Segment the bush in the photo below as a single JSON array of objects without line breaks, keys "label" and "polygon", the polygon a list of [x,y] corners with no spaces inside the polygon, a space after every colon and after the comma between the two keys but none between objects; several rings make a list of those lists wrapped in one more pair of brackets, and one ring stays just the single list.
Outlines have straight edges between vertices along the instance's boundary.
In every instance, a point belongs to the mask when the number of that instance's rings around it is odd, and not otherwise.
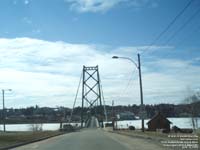
[{"label": "bush", "polygon": [[179,127],[175,126],[173,126],[172,129],[172,131],[176,132],[174,133],[181,132],[181,129]]},{"label": "bush", "polygon": [[105,123],[105,127],[113,127],[113,123]]},{"label": "bush", "polygon": [[70,132],[75,131],[74,127],[70,124],[66,124],[62,126],[64,127],[60,130],[62,131],[65,131]]},{"label": "bush", "polygon": [[129,126],[129,130],[135,130],[135,127],[133,126]]}]

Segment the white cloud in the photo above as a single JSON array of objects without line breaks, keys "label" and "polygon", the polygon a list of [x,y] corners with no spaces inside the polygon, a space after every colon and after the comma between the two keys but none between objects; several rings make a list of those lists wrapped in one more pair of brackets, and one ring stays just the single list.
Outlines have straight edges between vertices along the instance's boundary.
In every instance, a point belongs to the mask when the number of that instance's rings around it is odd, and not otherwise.
[{"label": "white cloud", "polygon": [[[0,74],[0,81],[5,82],[5,83],[1,85],[1,88],[8,87],[12,88],[18,95],[24,95],[24,100],[19,100],[20,102],[16,102],[12,104],[24,105],[24,102],[31,97],[34,97],[40,99],[40,103],[50,105],[63,105],[62,98],[71,103],[77,87],[78,81],[83,65],[97,65],[97,64],[105,66],[105,68],[101,70],[108,69],[105,73],[106,75],[111,73],[114,71],[107,68],[106,64],[113,64],[111,57],[107,54],[97,51],[96,46],[92,45],[75,44],[71,44],[62,42],[50,42],[41,40],[26,38],[17,38],[15,39],[0,39],[0,54],[2,58],[0,62],[1,73]],[[58,95],[64,95],[63,97],[59,97],[60,100],[55,104],[55,99],[58,98],[54,96],[50,97],[51,93]],[[33,104],[37,101],[30,101],[29,105]],[[39,97],[38,98],[38,94],[43,96],[44,100]]]},{"label": "white cloud", "polygon": [[157,7],[156,2],[150,2],[153,0],[64,0],[67,2],[71,4],[71,9],[80,12],[103,12],[107,11],[120,4],[126,4],[135,8],[139,8],[150,3],[150,6],[155,7],[153,8]]},{"label": "white cloud", "polygon": [[[21,107],[39,104],[41,106],[52,106],[63,105],[71,108],[83,65],[89,66],[94,65],[94,66],[99,65],[101,79],[103,87],[105,99],[109,101],[116,100],[116,104],[140,104],[139,93],[138,73],[135,69],[135,66],[128,61],[110,59],[114,54],[119,55],[125,55],[134,59],[137,50],[132,47],[128,50],[122,47],[107,51],[101,51],[102,46],[86,44],[73,44],[62,42],[53,42],[28,38],[17,38],[13,39],[0,39],[0,88],[12,88],[15,94],[6,100],[7,107]],[[200,78],[199,80],[200,68],[189,62],[177,59],[152,59],[151,61],[147,61],[142,57],[142,61],[146,61],[142,67],[142,72],[144,92],[144,103],[152,103],[169,102],[169,103],[180,102],[184,97],[183,92],[187,86],[191,87],[192,89],[199,88]],[[124,90],[131,76],[133,75],[132,81],[126,90]],[[153,46],[156,47],[163,47],[161,46]],[[135,70],[134,74],[131,73]],[[80,104],[80,99],[78,101]]]},{"label": "white cloud", "polygon": [[118,4],[121,0],[108,0],[110,1],[104,0],[65,0],[70,3],[71,3],[71,8],[81,12],[93,12],[106,11],[111,8]]}]

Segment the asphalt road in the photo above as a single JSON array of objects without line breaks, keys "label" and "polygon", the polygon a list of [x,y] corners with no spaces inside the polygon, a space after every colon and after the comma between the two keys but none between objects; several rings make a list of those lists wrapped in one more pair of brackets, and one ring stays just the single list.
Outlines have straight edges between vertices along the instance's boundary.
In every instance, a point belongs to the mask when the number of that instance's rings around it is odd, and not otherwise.
[{"label": "asphalt road", "polygon": [[15,150],[154,150],[158,150],[162,148],[158,146],[153,143],[146,141],[143,139],[131,138],[126,136],[120,135],[114,133],[110,133],[101,129],[97,129],[93,128],[95,129],[86,129],[82,130],[79,132],[70,133],[52,138],[42,141],[23,146],[21,147],[15,148]]},{"label": "asphalt road", "polygon": [[91,128],[98,128],[99,126],[98,119],[96,117],[92,116],[90,120],[90,123],[88,127]]}]

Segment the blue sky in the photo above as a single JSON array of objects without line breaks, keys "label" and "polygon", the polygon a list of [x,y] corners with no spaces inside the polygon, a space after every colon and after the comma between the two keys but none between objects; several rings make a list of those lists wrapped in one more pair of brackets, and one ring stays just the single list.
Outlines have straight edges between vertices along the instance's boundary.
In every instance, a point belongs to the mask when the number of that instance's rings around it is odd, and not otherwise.
[{"label": "blue sky", "polygon": [[[166,26],[175,16],[190,0],[163,1],[161,0],[114,0],[110,7],[103,7],[100,9],[92,9],[92,4],[95,5],[98,1],[96,0],[88,6],[84,6],[88,9],[84,11],[80,8],[91,2],[86,0],[82,2],[84,4],[79,4],[82,0],[27,0],[1,0],[1,12],[0,16],[2,21],[1,26],[1,37],[7,37],[11,38],[20,37],[30,37],[53,41],[64,41],[72,43],[83,43],[106,44],[116,46],[127,45],[146,45],[152,42],[152,41]],[[195,1],[186,11],[169,32],[166,36],[161,39],[157,44],[163,44],[172,31],[176,29],[198,9],[199,5],[198,0]],[[185,28],[184,32],[190,32],[191,28],[198,27],[200,23],[199,22],[198,16]],[[193,42],[187,41],[187,45],[198,45],[199,34],[191,37]],[[99,2],[102,6],[106,1],[99,0]],[[175,45],[178,40],[174,39],[171,43]],[[184,38],[184,36],[179,36],[180,40]]]},{"label": "blue sky", "polygon": [[0,54],[1,58],[0,65],[0,88],[13,88],[12,92],[7,94],[7,107],[24,107],[34,105],[55,107],[60,105],[71,107],[75,94],[79,78],[83,65],[99,65],[105,98],[108,104],[113,100],[118,104],[139,104],[139,97],[138,76],[137,71],[131,63],[123,60],[114,60],[110,58],[114,55],[127,56],[137,61],[137,52],[141,53],[144,90],[144,103],[150,104],[163,103],[180,103],[187,95],[199,90],[200,74],[200,1],[194,0],[191,4],[162,37],[149,47],[156,38],[167,26],[178,13],[185,7],[189,0],[96,0],[0,0],[0,26]]}]

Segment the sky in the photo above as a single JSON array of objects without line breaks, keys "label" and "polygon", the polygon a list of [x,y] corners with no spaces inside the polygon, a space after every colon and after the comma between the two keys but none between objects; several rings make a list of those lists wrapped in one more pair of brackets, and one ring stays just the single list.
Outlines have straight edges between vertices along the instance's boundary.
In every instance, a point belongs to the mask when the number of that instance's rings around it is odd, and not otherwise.
[{"label": "sky", "polygon": [[[72,107],[80,78],[83,65],[88,66],[99,66],[99,71],[106,105],[111,105],[111,101],[114,100],[116,105],[127,105],[140,104],[140,96],[138,74],[138,70],[132,62],[124,59],[112,59],[113,55],[132,58],[137,64],[137,53],[141,54],[141,63],[144,98],[144,104],[154,104],[167,103],[178,104],[183,102],[186,97],[200,90],[200,24],[200,0],[194,0],[150,0],[40,0],[0,0],[0,89],[13,89],[5,92],[5,103],[7,108],[17,108],[33,106],[35,105],[53,107],[63,106],[68,107]],[[190,5],[176,19],[165,32],[165,30],[173,20],[186,6],[190,1]],[[81,89],[78,95],[76,106],[81,105]],[[163,33],[159,38],[156,37]]]}]

